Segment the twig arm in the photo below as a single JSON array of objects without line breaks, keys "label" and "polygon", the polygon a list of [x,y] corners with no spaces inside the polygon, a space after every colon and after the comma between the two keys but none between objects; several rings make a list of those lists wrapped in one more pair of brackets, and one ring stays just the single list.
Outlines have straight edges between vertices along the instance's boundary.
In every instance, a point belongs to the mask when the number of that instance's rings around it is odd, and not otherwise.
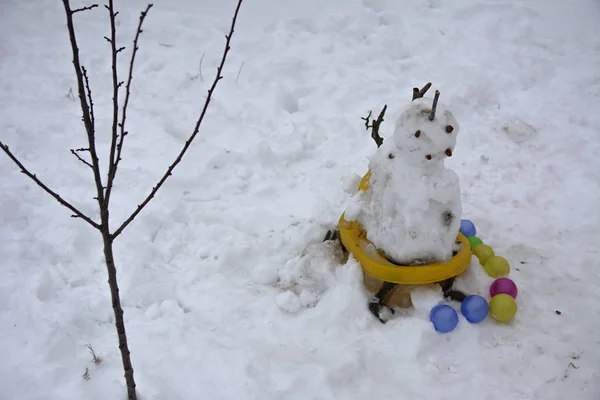
[{"label": "twig arm", "polygon": [[376,141],[378,147],[380,147],[381,146],[383,142],[383,138],[381,137],[379,133],[379,129],[381,124],[384,120],[384,116],[388,105],[384,105],[384,106],[378,117],[376,121],[373,122],[372,135],[373,139]]},{"label": "twig arm", "polygon": [[100,230],[100,225],[84,214],[75,207],[65,200],[58,194],[52,190],[47,186],[34,174],[29,171],[18,159],[10,150],[8,146],[0,142],[0,147],[16,165],[20,168],[21,172],[27,176],[35,182],[39,186],[45,191],[53,197],[62,205],[70,210],[74,213],[73,217],[81,218],[93,227]]},{"label": "twig arm", "polygon": [[368,131],[369,127],[371,130],[371,136],[377,144],[377,148],[381,146],[383,142],[383,138],[379,135],[379,128],[381,124],[384,120],[384,116],[387,109],[387,105],[384,106],[377,119],[373,121],[369,124],[372,113],[370,110],[368,116],[360,118],[365,121],[365,126]]}]

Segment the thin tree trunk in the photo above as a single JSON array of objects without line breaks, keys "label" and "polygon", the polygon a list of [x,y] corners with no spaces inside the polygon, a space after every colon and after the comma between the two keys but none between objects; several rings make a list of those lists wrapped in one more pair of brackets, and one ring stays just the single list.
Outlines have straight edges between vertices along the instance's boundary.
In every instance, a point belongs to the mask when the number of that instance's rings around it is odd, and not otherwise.
[{"label": "thin tree trunk", "polygon": [[115,324],[118,336],[119,348],[121,353],[122,361],[129,400],[137,400],[136,387],[127,339],[121,304],[117,279],[117,273],[113,253],[113,241],[108,229],[108,222],[102,224],[102,235],[104,246],[104,252],[108,275],[108,282],[110,287],[112,304],[115,320]]}]

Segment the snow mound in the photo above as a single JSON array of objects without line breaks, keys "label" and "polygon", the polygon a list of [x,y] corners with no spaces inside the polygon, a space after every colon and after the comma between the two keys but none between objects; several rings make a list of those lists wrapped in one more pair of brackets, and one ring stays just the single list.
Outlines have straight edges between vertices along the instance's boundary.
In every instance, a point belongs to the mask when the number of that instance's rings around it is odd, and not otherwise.
[{"label": "snow mound", "polygon": [[283,310],[289,313],[296,313],[306,308],[313,307],[317,304],[323,295],[335,283],[335,269],[344,263],[345,254],[337,241],[327,241],[311,245],[303,251],[301,255],[290,260],[279,270],[279,287],[286,290],[276,298],[277,305]]}]

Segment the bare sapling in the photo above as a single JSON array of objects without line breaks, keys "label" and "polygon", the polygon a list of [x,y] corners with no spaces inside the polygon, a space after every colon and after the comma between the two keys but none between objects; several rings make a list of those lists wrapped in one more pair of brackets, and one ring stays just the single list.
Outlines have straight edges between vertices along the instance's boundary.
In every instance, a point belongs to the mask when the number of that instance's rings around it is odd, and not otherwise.
[{"label": "bare sapling", "polygon": [[[86,168],[90,168],[95,184],[97,205],[100,217],[99,221],[85,214],[42,181],[39,177],[24,165],[5,143],[0,142],[0,147],[24,174],[71,212],[73,217],[80,219],[98,231],[102,239],[104,255],[120,351],[129,400],[137,400],[136,386],[121,304],[113,245],[117,238],[153,198],[183,158],[199,131],[217,84],[223,78],[222,73],[230,48],[231,40],[240,8],[243,0],[238,0],[232,20],[229,32],[226,36],[226,43],[216,74],[194,127],[180,152],[157,183],[127,218],[114,228],[110,224],[110,202],[125,140],[128,133],[126,127],[127,111],[130,99],[135,58],[138,50],[138,42],[143,31],[142,27],[147,14],[153,5],[149,4],[141,14],[131,50],[128,74],[124,81],[119,79],[117,65],[118,59],[126,48],[117,44],[117,28],[116,18],[118,14],[114,7],[113,0],[108,0],[106,7],[110,24],[110,33],[105,38],[110,48],[111,71],[113,92],[112,105],[112,121],[110,133],[111,140],[109,153],[107,159],[108,172],[106,177],[102,176],[100,159],[96,145],[96,118],[93,99],[87,70],[81,62],[73,17],[78,13],[93,10],[99,6],[95,4],[75,9],[71,8],[69,0],[62,0],[64,7],[71,48],[78,95],[82,113],[82,119],[87,140],[86,147],[69,150]],[[121,102],[120,94],[125,95]]]}]

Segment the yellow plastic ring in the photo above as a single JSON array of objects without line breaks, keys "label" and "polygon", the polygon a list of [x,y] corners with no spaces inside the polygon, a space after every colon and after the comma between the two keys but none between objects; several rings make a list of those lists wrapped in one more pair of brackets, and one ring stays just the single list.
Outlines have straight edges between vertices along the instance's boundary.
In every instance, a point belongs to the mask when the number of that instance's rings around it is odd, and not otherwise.
[{"label": "yellow plastic ring", "polygon": [[[366,237],[366,233],[357,221],[345,221],[343,213],[338,224],[341,240],[344,245],[357,259],[365,272],[374,277],[387,282],[402,284],[427,284],[439,282],[456,276],[463,272],[470,264],[472,255],[470,245],[466,237],[460,231],[456,239],[462,243],[462,248],[447,264],[432,264],[416,266],[402,266],[394,264],[387,260]],[[360,181],[359,190],[364,191],[368,189],[371,171],[368,171]]]},{"label": "yellow plastic ring", "polygon": [[462,244],[462,248],[447,264],[432,264],[416,266],[404,266],[393,264],[384,257],[366,237],[366,233],[357,221],[345,221],[343,213],[338,224],[341,240],[346,248],[359,262],[363,270],[370,275],[383,281],[400,284],[427,284],[440,282],[458,275],[464,271],[470,264],[472,255],[469,242],[465,236],[459,232],[457,238]]}]

